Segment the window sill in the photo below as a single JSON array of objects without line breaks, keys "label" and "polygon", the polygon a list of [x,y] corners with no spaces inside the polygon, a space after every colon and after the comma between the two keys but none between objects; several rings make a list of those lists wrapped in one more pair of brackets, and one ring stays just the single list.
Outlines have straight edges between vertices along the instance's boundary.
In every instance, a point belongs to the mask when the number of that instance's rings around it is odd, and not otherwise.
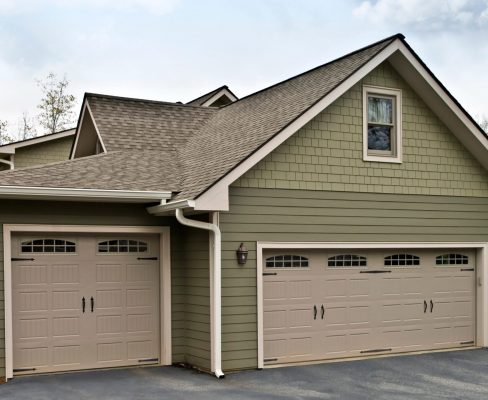
[{"label": "window sill", "polygon": [[363,160],[363,161],[374,162],[379,162],[390,163],[401,164],[403,160],[399,157],[378,156],[368,155],[364,155]]}]

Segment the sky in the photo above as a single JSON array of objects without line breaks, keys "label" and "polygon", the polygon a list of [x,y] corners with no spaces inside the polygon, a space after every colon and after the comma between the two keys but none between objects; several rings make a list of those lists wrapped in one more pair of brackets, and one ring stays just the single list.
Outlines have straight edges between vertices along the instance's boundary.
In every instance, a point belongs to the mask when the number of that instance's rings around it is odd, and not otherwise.
[{"label": "sky", "polygon": [[404,33],[407,41],[464,107],[475,117],[488,117],[488,0],[147,0],[0,0],[0,120],[8,120],[10,132],[15,134],[20,116],[25,112],[35,118],[41,93],[36,81],[44,78],[51,72],[70,80],[69,91],[78,98],[77,114],[85,92],[91,92],[168,101],[188,101],[226,83],[238,97],[246,95],[396,33]]}]

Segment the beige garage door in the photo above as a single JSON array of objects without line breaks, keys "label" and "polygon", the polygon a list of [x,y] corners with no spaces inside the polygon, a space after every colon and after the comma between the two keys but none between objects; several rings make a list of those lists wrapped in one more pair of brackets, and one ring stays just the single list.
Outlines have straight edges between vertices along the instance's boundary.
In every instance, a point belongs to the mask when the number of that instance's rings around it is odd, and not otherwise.
[{"label": "beige garage door", "polygon": [[158,237],[152,236],[129,237],[125,236],[96,237],[92,236],[47,235],[32,236],[14,236],[12,243],[13,299],[13,358],[15,374],[36,373],[159,363],[159,244]]},{"label": "beige garage door", "polygon": [[463,347],[474,345],[475,335],[475,252],[471,250],[446,250],[400,249],[394,250],[294,251],[290,250],[265,253],[263,270],[264,328],[264,359],[266,365],[378,354]]}]

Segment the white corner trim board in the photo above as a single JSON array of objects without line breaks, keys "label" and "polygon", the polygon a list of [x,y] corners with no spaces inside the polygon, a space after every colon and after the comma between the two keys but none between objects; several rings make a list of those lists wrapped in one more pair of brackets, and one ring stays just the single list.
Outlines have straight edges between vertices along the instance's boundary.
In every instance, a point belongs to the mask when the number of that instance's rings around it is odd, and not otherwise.
[{"label": "white corner trim board", "polygon": [[13,378],[13,331],[12,300],[12,277],[11,254],[11,236],[15,233],[25,232],[32,233],[36,232],[49,233],[55,232],[66,233],[139,234],[143,233],[150,234],[159,234],[160,238],[160,310],[161,314],[160,323],[160,365],[171,365],[172,361],[171,308],[171,269],[170,246],[170,227],[148,226],[121,226],[79,225],[51,225],[3,224],[4,278],[5,331],[6,380]]},{"label": "white corner trim board", "polygon": [[476,346],[483,347],[488,347],[488,242],[457,243],[447,242],[404,242],[402,243],[388,242],[272,242],[257,242],[256,254],[257,270],[257,311],[258,357],[258,368],[264,368],[264,311],[263,307],[264,303],[263,298],[263,254],[264,250],[275,249],[288,249],[292,250],[307,249],[408,249],[443,249],[476,249],[476,280],[477,284],[476,305]]}]

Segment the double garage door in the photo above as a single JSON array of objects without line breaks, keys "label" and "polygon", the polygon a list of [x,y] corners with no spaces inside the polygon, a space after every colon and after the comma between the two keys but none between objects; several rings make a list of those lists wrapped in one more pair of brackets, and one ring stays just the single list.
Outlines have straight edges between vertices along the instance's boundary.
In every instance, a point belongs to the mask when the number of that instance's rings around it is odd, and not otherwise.
[{"label": "double garage door", "polygon": [[55,236],[43,235],[39,236],[15,236],[12,241],[13,315],[13,360],[14,374],[37,373],[158,363],[160,351],[159,329],[159,239],[154,236],[130,237],[125,236],[95,237],[91,235],[81,236],[59,235]]},{"label": "double garage door", "polygon": [[265,252],[263,272],[264,365],[268,365],[370,355],[474,346],[475,340],[475,250],[419,249],[397,250],[348,250],[327,251],[322,250]]}]

